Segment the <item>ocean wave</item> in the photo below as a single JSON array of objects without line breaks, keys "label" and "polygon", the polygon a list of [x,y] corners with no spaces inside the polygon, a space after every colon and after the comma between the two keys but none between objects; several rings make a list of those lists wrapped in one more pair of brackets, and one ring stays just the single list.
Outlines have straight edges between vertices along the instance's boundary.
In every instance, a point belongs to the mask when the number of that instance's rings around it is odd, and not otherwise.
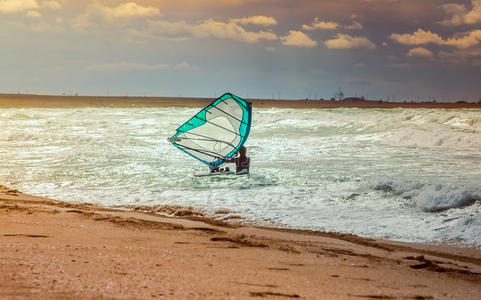
[{"label": "ocean wave", "polygon": [[481,119],[479,110],[452,110],[448,111],[434,110],[405,110],[389,116],[383,120],[378,120],[377,130],[386,133],[384,143],[396,146],[430,148],[477,148],[481,147]]},{"label": "ocean wave", "polygon": [[384,178],[373,178],[370,182],[370,187],[376,190],[394,194],[400,196],[405,199],[411,199],[416,206],[423,211],[428,212],[437,212],[455,208],[460,208],[472,205],[477,202],[481,202],[481,186],[473,184],[461,184],[439,183],[429,182],[425,183],[421,182],[408,181],[382,177]]},{"label": "ocean wave", "polygon": [[273,114],[266,110],[260,110],[259,115],[255,120],[256,132],[270,132],[281,129],[285,132],[299,132],[303,130],[308,130],[317,134],[328,135],[379,134],[383,136],[381,143],[399,147],[440,148],[481,148],[481,123],[480,110],[455,110],[421,109],[411,110],[403,109],[381,110],[338,109],[326,110],[286,110],[282,114]]},{"label": "ocean wave", "polygon": [[28,142],[37,140],[39,138],[35,134],[24,131],[25,132],[12,132],[0,135],[0,141],[12,143],[10,142]]},{"label": "ocean wave", "polygon": [[384,140],[384,143],[395,146],[413,147],[432,148],[481,148],[481,132],[478,132],[470,130],[455,130],[438,126],[428,128],[428,126],[424,126],[423,128],[403,128],[388,134]]},{"label": "ocean wave", "polygon": [[479,229],[481,228],[481,214],[473,215],[463,216],[455,220],[452,220],[456,223],[454,225],[449,227],[441,232],[440,235],[443,240],[452,241],[454,240],[459,241],[464,241],[465,244],[470,244],[476,246],[481,246],[481,233]]}]

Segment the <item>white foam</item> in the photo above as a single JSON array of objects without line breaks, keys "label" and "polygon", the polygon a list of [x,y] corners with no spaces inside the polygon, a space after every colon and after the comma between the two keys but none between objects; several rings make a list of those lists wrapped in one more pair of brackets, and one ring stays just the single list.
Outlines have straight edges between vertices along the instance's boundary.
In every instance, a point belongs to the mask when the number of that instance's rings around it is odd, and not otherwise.
[{"label": "white foam", "polygon": [[481,130],[480,110],[333,109],[325,110],[255,109],[253,127],[247,145],[251,163],[251,175],[240,178],[193,178],[191,173],[205,170],[205,166],[172,147],[166,140],[180,124],[199,109],[171,108],[108,108],[87,108],[83,109],[0,109],[0,151],[0,182],[27,192],[69,201],[88,202],[114,206],[135,204],[140,205],[175,204],[194,206],[209,211],[227,208],[254,222],[274,222],[281,226],[347,232],[369,236],[419,242],[453,240],[459,240],[463,243],[481,245],[481,227],[479,223],[481,212],[480,170],[481,150],[480,134]]},{"label": "white foam", "polygon": [[370,180],[370,185],[373,189],[401,196],[401,197],[412,200],[415,205],[420,209],[426,212],[434,212],[441,211],[453,208],[459,208],[469,206],[481,201],[481,185],[477,184],[466,184],[460,183],[456,184],[446,183],[426,182],[412,181],[382,177],[375,177]]}]

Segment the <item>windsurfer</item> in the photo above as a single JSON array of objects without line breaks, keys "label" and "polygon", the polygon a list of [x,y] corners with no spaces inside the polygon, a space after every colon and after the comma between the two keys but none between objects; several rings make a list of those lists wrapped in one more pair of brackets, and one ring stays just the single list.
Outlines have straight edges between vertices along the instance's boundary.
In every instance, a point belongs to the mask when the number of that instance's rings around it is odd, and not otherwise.
[{"label": "windsurfer", "polygon": [[[236,163],[237,171],[241,171],[239,175],[248,173],[249,167],[249,158],[245,155],[246,149],[242,147],[248,138],[251,126],[252,114],[252,104],[230,93],[226,93],[200,111],[177,129],[176,132],[169,140],[174,146],[210,167],[210,174],[194,174],[195,177],[214,175],[221,173],[232,173],[227,167],[221,168],[222,164],[228,162]],[[232,158],[235,154],[237,158]]]},{"label": "windsurfer", "polygon": [[235,163],[236,165],[236,173],[247,173],[249,172],[250,164],[250,158],[246,156],[247,147],[243,146],[239,148],[238,153],[238,157],[232,157],[227,159],[223,159],[223,163]]}]

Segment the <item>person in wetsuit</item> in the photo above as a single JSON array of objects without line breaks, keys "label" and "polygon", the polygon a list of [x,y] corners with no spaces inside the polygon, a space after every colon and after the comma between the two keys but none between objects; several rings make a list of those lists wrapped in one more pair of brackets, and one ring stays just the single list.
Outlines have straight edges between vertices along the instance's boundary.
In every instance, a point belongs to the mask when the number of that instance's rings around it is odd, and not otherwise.
[{"label": "person in wetsuit", "polygon": [[247,151],[246,147],[242,146],[243,147],[240,147],[238,152],[239,156],[237,157],[233,157],[228,159],[224,159],[223,162],[226,163],[235,163],[236,165],[236,173],[240,173],[241,172],[245,173],[249,173],[250,163],[250,158],[246,156],[246,151]]},{"label": "person in wetsuit", "polygon": [[[236,173],[240,173],[241,172],[247,174],[249,173],[250,162],[250,158],[246,156],[246,151],[247,151],[246,147],[243,146],[239,148],[238,153],[239,157],[233,157],[226,159],[220,158],[218,158],[222,160],[222,163],[235,163],[236,165]],[[230,168],[226,167],[225,169],[220,169],[218,165],[214,166],[210,166],[210,173],[224,172],[228,172]]]}]

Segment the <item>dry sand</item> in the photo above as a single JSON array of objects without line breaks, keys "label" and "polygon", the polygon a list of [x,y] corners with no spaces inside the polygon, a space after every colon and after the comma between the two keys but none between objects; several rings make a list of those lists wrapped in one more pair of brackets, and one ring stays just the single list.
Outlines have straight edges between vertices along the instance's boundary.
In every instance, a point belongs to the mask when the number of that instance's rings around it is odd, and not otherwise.
[{"label": "dry sand", "polygon": [[479,249],[437,245],[423,245],[393,242],[332,233],[272,229],[229,224],[203,218],[201,214],[187,208],[159,207],[154,210],[175,213],[184,217],[169,217],[147,212],[114,210],[88,205],[71,204],[27,195],[1,186],[0,196],[0,298],[15,299],[76,299],[123,298],[128,299],[155,298],[194,299],[302,298],[307,299],[479,299],[481,292],[481,253]]},{"label": "dry sand", "polygon": [[[171,97],[111,97],[89,96],[59,96],[37,95],[11,94],[0,94],[0,108],[15,107],[34,107],[57,108],[98,107],[204,107],[214,100],[210,98],[193,98]],[[472,108],[481,108],[481,103],[476,104],[472,103],[436,103],[430,102],[414,103],[372,101],[365,101],[345,100],[341,101],[297,100],[247,99],[252,103],[254,107],[267,108],[273,107],[286,108],[338,108],[342,107],[349,108],[380,108],[389,109],[402,107],[403,108],[438,108],[449,109]]]}]

